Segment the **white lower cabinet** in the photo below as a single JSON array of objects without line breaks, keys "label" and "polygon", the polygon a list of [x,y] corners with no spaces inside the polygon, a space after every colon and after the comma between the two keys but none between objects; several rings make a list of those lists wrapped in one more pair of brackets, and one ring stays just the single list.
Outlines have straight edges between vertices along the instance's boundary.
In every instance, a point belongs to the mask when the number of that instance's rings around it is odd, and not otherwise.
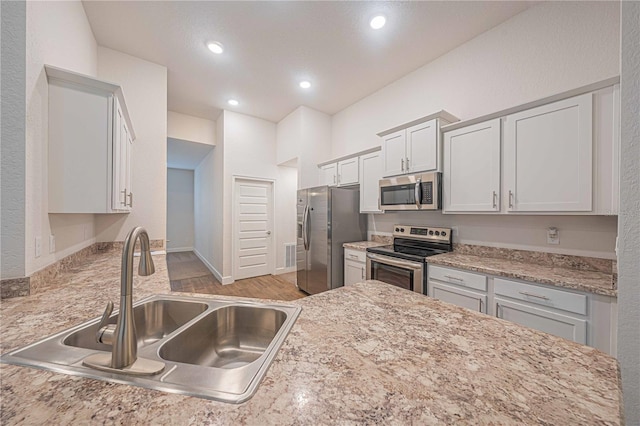
[{"label": "white lower cabinet", "polygon": [[525,326],[583,344],[587,344],[587,321],[583,319],[557,313],[552,311],[514,302],[500,297],[495,297],[495,313],[496,317],[520,324]]},{"label": "white lower cabinet", "polygon": [[431,296],[440,300],[476,311],[486,313],[487,301],[487,295],[482,293],[467,290],[434,281],[429,281],[428,286],[428,291]]},{"label": "white lower cabinet", "polygon": [[344,270],[344,285],[350,285],[364,281],[366,278],[366,252],[350,249],[345,249]]},{"label": "white lower cabinet", "polygon": [[428,296],[469,309],[487,314],[531,328],[596,348],[613,356],[616,355],[617,335],[617,298],[573,290],[567,290],[547,285],[508,279],[434,265],[428,265]]}]

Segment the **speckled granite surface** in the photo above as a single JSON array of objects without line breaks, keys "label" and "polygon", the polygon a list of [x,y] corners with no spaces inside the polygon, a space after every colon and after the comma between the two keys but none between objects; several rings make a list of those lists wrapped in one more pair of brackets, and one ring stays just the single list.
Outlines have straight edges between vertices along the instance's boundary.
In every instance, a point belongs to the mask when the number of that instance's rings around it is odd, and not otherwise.
[{"label": "speckled granite surface", "polygon": [[[278,424],[497,424],[553,424],[560,425],[621,424],[621,399],[617,361],[594,349],[378,282],[365,282],[292,302],[304,309],[253,398],[239,406],[15,366],[1,364],[2,402],[1,424],[244,424],[255,425]],[[36,295],[1,301],[2,353],[101,314],[107,300],[118,298],[119,255],[97,257],[57,278],[66,284]],[[157,274],[134,278],[135,299],[170,290],[163,256],[155,256]]]},{"label": "speckled granite surface", "polygon": [[578,269],[556,266],[547,266],[521,260],[515,260],[454,252],[428,257],[427,262],[431,265],[438,265],[451,267],[509,278],[514,278],[532,282],[585,291],[608,296],[617,296],[617,291],[614,287],[612,274],[603,272]]},{"label": "speckled granite surface", "polygon": [[360,242],[356,242],[344,243],[342,247],[355,250],[364,251],[370,247],[377,247],[387,245],[389,243],[370,241],[362,241]]}]

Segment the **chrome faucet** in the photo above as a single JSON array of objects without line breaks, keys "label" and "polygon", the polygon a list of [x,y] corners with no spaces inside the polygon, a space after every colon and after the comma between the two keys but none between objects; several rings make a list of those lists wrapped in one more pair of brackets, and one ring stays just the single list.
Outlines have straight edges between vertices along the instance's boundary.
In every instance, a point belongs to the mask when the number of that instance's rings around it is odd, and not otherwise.
[{"label": "chrome faucet", "polygon": [[97,342],[112,346],[112,354],[94,354],[84,359],[83,363],[90,367],[107,371],[115,371],[138,375],[152,375],[161,372],[164,368],[164,363],[137,357],[137,339],[133,311],[133,268],[134,252],[136,241],[140,239],[141,253],[138,271],[139,275],[146,276],[153,274],[155,270],[150,250],[149,238],[145,229],[141,227],[134,227],[125,238],[122,256],[121,271],[121,286],[120,309],[117,324],[107,324],[113,309],[113,302],[109,301],[98,326],[96,337]]}]

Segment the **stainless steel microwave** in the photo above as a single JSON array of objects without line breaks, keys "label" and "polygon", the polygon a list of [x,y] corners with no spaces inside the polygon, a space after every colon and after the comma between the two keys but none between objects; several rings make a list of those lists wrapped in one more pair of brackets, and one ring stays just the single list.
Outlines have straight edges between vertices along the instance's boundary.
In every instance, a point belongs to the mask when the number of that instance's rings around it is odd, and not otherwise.
[{"label": "stainless steel microwave", "polygon": [[399,176],[380,180],[379,184],[380,198],[379,196],[380,210],[385,211],[437,210],[441,209],[441,173],[436,172]]}]

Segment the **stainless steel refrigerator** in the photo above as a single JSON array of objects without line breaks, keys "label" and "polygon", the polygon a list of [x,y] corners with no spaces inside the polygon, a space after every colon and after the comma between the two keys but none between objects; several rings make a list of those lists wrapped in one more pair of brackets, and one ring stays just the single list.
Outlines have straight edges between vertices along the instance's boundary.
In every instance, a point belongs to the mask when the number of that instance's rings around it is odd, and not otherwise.
[{"label": "stainless steel refrigerator", "polygon": [[343,246],[344,242],[362,241],[367,239],[367,226],[366,215],[359,213],[359,190],[351,188],[340,188],[323,186],[298,191],[297,208],[297,244],[296,251],[297,273],[297,285],[299,289],[309,294],[314,294],[342,286],[344,281],[344,253]]}]

